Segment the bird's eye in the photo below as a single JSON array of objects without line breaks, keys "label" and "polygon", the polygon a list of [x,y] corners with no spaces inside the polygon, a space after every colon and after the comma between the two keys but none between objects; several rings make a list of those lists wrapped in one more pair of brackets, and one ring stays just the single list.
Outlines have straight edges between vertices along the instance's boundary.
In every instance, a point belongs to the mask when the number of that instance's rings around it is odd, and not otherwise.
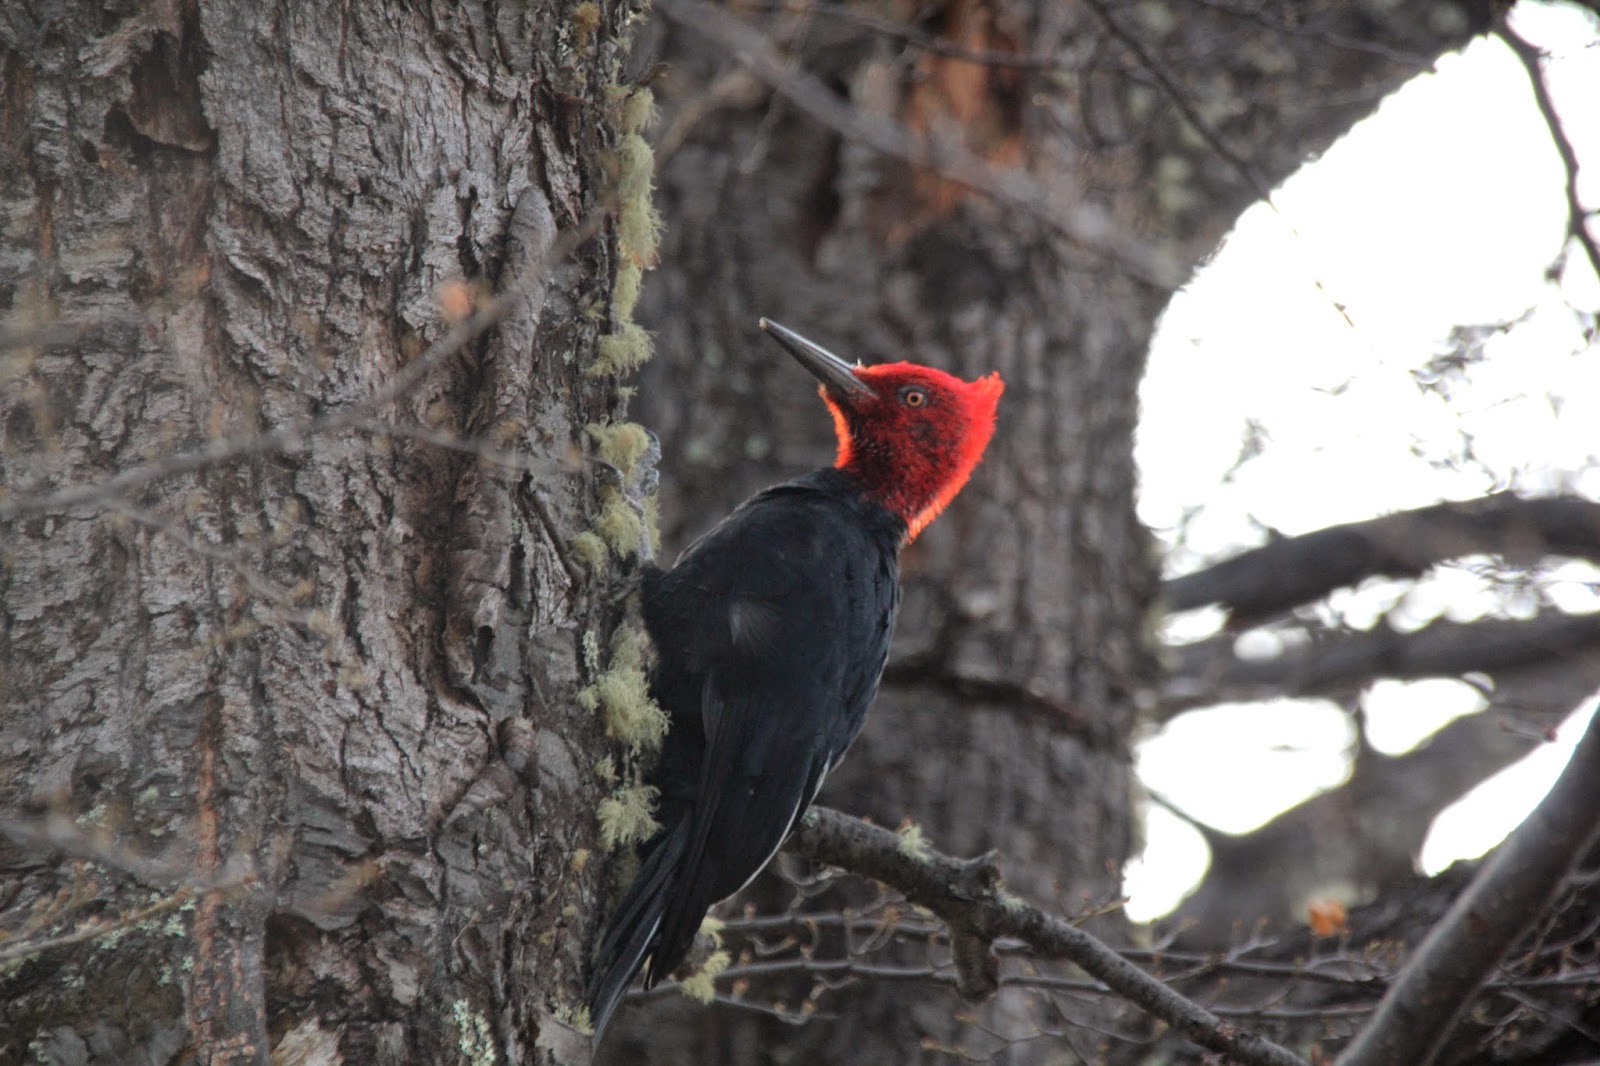
[{"label": "bird's eye", "polygon": [[909,386],[901,390],[900,395],[901,400],[906,406],[915,408],[924,406],[927,401],[927,394],[923,389],[913,386]]}]

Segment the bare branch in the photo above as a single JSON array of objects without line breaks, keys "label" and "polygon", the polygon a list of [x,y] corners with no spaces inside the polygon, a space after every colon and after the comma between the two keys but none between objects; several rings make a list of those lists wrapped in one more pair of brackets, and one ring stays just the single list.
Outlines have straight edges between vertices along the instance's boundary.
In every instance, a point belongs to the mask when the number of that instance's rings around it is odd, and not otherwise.
[{"label": "bare branch", "polygon": [[[138,329],[141,323],[135,315],[123,312],[113,312],[101,310],[90,315],[63,319],[54,319],[42,324],[25,323],[17,324],[12,318],[0,324],[0,354],[19,348],[52,347],[79,343],[98,332],[111,332]],[[0,382],[6,382],[5,364],[0,362]]]},{"label": "bare branch", "polygon": [[1295,14],[1289,18],[1275,16],[1260,3],[1234,3],[1223,0],[1197,0],[1198,6],[1260,26],[1284,38],[1303,38],[1320,42],[1336,49],[1375,56],[1420,72],[1431,69],[1436,57],[1392,46],[1380,40],[1369,40],[1319,27],[1293,8],[1284,9]]},{"label": "bare branch", "polygon": [[1066,958],[1134,1004],[1146,1010],[1198,1044],[1248,1066],[1305,1066],[1303,1059],[1260,1036],[1242,1031],[1136,967],[1090,934],[1003,891],[992,855],[963,861],[929,849],[907,849],[895,833],[829,809],[813,808],[803,819],[785,848],[821,863],[837,866],[877,879],[904,893],[910,900],[931,910],[950,925],[953,937],[972,936],[991,943],[996,937],[1011,936],[1030,944],[1042,957]]},{"label": "bare branch", "polygon": [[1580,166],[1575,149],[1565,131],[1544,78],[1542,67],[1544,53],[1511,29],[1505,13],[1497,19],[1494,32],[1515,54],[1527,72],[1535,100],[1563,164],[1565,175],[1565,193],[1568,205],[1568,234],[1584,251],[1596,278],[1600,280],[1600,246],[1589,232],[1586,222],[1593,212],[1586,209],[1579,195],[1577,183]]},{"label": "bare branch", "polygon": [[1087,0],[1087,5],[1110,35],[1130,51],[1143,69],[1153,78],[1163,94],[1191,128],[1205,142],[1212,152],[1228,164],[1260,199],[1271,204],[1272,190],[1267,181],[1251,164],[1228,145],[1217,130],[1202,117],[1187,94],[1173,76],[1138,38],[1124,28],[1102,0]]},{"label": "bare branch", "polygon": [[35,956],[51,950],[85,943],[133,928],[153,918],[184,905],[195,897],[196,889],[182,888],[148,906],[131,911],[112,920],[90,919],[71,932],[51,937],[35,939],[25,938],[17,942],[0,945],[0,965]]},{"label": "bare branch", "polygon": [[1600,714],[1595,715],[1559,779],[1539,806],[1495,852],[1403,967],[1369,1024],[1358,1034],[1339,1061],[1342,1066],[1373,1066],[1402,1063],[1423,1066],[1432,1061],[1475,994],[1513,943],[1549,908],[1578,858],[1600,838]]},{"label": "bare branch", "polygon": [[1557,555],[1600,561],[1600,504],[1578,497],[1523,498],[1508,492],[1465,502],[1448,502],[1278,540],[1206,569],[1164,582],[1163,595],[1170,610],[1185,610],[1217,602],[1231,611],[1237,624],[1249,624],[1373,576],[1416,576],[1442,560],[1473,554],[1494,553],[1525,560]]},{"label": "bare branch", "polygon": [[1409,679],[1458,676],[1468,673],[1495,675],[1593,655],[1600,650],[1600,614],[1569,615],[1551,609],[1527,620],[1486,619],[1469,623],[1439,621],[1408,634],[1381,626],[1371,631],[1320,636],[1308,644],[1288,647],[1271,658],[1244,658],[1237,653],[1232,635],[1215,638],[1168,650],[1175,659],[1160,690],[1161,718],[1185,709],[1218,703],[1295,696],[1341,696],[1355,693],[1378,678]]},{"label": "bare branch", "polygon": [[0,816],[0,836],[34,853],[57,853],[96,864],[125,874],[146,885],[161,887],[176,886],[208,890],[224,883],[235,883],[245,875],[246,866],[236,863],[223,871],[221,879],[196,879],[192,862],[186,857],[153,858],[131,849],[112,831],[103,828],[85,829],[64,811],[53,811],[36,818],[21,818],[9,815]]},{"label": "bare branch", "polygon": [[1086,203],[1058,206],[1047,190],[1021,168],[999,169],[958,143],[934,136],[915,136],[903,126],[883,116],[865,112],[849,104],[811,76],[791,70],[766,36],[726,10],[712,8],[700,0],[664,0],[656,6],[664,15],[718,45],[806,116],[844,137],[917,167],[927,168],[1037,219],[1068,239],[1107,256],[1131,276],[1165,291],[1182,283],[1182,268],[1155,246],[1118,230],[1106,213]]}]

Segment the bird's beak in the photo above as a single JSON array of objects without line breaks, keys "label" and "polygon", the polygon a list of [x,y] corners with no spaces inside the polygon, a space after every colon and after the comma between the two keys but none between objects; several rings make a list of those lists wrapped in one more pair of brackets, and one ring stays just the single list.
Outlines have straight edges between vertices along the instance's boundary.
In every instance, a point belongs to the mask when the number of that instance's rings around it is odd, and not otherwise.
[{"label": "bird's beak", "polygon": [[832,391],[842,398],[850,400],[865,400],[876,396],[872,389],[856,375],[847,361],[778,323],[762,318],[759,323],[760,328],[786,349],[803,367]]}]

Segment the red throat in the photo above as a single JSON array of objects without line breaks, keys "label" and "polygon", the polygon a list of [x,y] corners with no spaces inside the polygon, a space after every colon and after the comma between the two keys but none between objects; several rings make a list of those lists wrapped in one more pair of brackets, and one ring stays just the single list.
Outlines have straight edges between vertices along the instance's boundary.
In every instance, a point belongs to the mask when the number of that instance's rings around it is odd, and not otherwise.
[{"label": "red throat", "polygon": [[[863,402],[841,399],[824,387],[821,391],[834,420],[838,444],[836,466],[860,478],[872,497],[906,522],[908,544],[955,498],[981,460],[994,431],[997,405],[1005,385],[996,372],[969,383],[939,370],[907,363],[856,368],[856,376],[873,388],[877,398]],[[902,399],[909,388],[922,392],[925,400],[915,408],[907,406]]]}]

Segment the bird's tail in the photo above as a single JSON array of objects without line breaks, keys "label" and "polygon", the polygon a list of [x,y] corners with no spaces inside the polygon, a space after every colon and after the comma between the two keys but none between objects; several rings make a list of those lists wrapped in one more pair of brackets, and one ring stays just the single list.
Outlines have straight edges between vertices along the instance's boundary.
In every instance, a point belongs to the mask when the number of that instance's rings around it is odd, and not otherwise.
[{"label": "bird's tail", "polygon": [[586,993],[595,1040],[599,1039],[617,1007],[650,951],[667,905],[690,835],[690,818],[680,818],[665,830],[649,849],[638,873],[608,925],[595,958]]}]

